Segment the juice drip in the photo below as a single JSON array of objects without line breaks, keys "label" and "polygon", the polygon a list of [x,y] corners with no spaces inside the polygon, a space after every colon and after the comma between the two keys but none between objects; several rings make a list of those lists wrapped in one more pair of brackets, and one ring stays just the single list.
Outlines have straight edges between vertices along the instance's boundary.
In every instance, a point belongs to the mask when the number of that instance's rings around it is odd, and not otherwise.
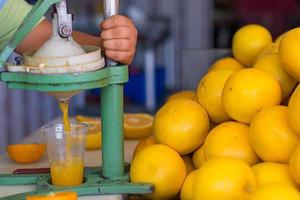
[{"label": "juice drip", "polygon": [[68,101],[59,101],[59,106],[63,114],[63,117],[64,131],[66,135],[66,155],[67,157],[71,157],[72,140],[71,136],[72,135],[68,134],[71,130],[70,119],[69,121],[68,110]]},{"label": "juice drip", "polygon": [[64,131],[71,131],[70,120],[69,121],[68,110],[68,101],[60,101],[59,104],[59,106],[63,114],[63,121],[64,127]]}]

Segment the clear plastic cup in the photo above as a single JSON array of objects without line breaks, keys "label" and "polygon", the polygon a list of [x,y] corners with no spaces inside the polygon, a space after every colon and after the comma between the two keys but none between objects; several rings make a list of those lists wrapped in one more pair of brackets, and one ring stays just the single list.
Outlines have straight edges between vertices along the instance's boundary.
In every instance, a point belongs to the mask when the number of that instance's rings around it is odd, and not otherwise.
[{"label": "clear plastic cup", "polygon": [[64,131],[63,123],[52,123],[42,127],[42,130],[46,137],[51,176],[51,180],[53,185],[60,186],[74,186],[82,184],[84,176],[84,162],[85,138],[88,129],[87,125],[80,123],[71,123],[71,131]]}]

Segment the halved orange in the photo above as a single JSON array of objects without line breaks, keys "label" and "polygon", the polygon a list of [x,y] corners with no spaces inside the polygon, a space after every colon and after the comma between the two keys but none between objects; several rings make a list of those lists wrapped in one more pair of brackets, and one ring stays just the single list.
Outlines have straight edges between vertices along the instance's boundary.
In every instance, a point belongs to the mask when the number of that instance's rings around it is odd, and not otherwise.
[{"label": "halved orange", "polygon": [[88,125],[88,134],[93,133],[97,133],[101,132],[101,119],[96,117],[91,117],[79,115],[76,116],[76,121],[79,122],[83,123]]},{"label": "halved orange", "polygon": [[39,160],[43,155],[45,151],[46,147],[46,144],[13,144],[15,145],[11,145],[7,146],[7,151],[10,158],[14,161],[18,163],[26,164],[35,162]]},{"label": "halved orange", "polygon": [[88,132],[86,136],[86,140],[85,147],[86,150],[93,150],[100,149],[102,148],[101,127],[101,122],[100,118],[95,117],[91,117],[79,115],[76,116],[76,121],[79,122],[83,123],[88,125]]},{"label": "halved orange", "polygon": [[138,139],[145,138],[151,135],[152,133],[153,116],[149,114],[143,113],[125,113],[124,116],[124,137],[127,139]]},{"label": "halved orange", "polygon": [[26,200],[76,200],[78,199],[77,194],[78,193],[72,192],[60,192],[56,193],[52,193],[47,195],[38,195],[28,196],[27,195]]}]

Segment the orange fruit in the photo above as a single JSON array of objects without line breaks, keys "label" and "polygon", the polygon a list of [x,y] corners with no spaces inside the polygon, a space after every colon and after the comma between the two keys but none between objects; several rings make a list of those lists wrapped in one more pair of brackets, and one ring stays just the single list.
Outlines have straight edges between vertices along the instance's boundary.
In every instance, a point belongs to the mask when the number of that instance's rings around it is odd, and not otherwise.
[{"label": "orange fruit", "polygon": [[77,115],[76,117],[76,121],[79,122],[83,123],[87,125],[88,125],[88,133],[86,134],[85,149],[88,150],[92,150],[101,149],[102,147],[101,125],[101,120],[100,118]]},{"label": "orange fruit", "polygon": [[228,69],[217,69],[211,71],[204,76],[200,81],[197,88],[197,92],[198,102],[204,107],[208,114],[211,121],[216,123],[220,123],[231,120],[230,119],[230,118],[226,113],[223,106],[222,101],[222,92],[225,84],[228,79],[235,71],[236,70]]},{"label": "orange fruit", "polygon": [[7,151],[10,158],[14,161],[18,163],[24,164],[33,163],[39,160],[43,155],[46,149],[46,144],[13,144],[15,145],[10,145],[7,147]]},{"label": "orange fruit", "polygon": [[76,200],[78,199],[77,194],[78,193],[72,192],[59,192],[55,193],[51,193],[46,195],[36,195],[28,196],[27,195],[26,200]]},{"label": "orange fruit", "polygon": [[255,176],[251,168],[244,162],[238,159],[233,158],[229,157],[218,157],[207,161],[203,164],[196,174],[194,185],[194,199],[209,200],[241,200],[248,199],[253,191],[256,189],[256,181]]},{"label": "orange fruit", "polygon": [[155,144],[147,147],[138,152],[133,159],[131,164],[130,171],[130,176],[131,182],[136,183],[152,183],[155,189],[153,193],[145,195],[147,198],[154,199],[169,199],[175,196],[179,193],[187,174],[186,171],[186,167],[184,162],[180,155],[176,151],[169,147],[164,145],[159,144]]},{"label": "orange fruit", "polygon": [[295,133],[289,124],[288,117],[288,108],[285,106],[270,106],[272,107],[265,108],[256,114],[251,123],[250,128],[250,138],[252,146],[254,150],[260,158],[264,161],[271,161],[275,162],[288,163],[290,157],[299,141],[299,135]]},{"label": "orange fruit", "polygon": [[224,57],[226,58],[222,58],[213,63],[209,69],[209,71],[211,71],[217,69],[227,69],[236,70],[234,71],[244,68],[244,66],[242,64],[232,57]]},{"label": "orange fruit", "polygon": [[97,132],[99,133],[89,133],[86,135],[85,148],[87,150],[92,150],[101,149],[102,147],[102,136],[101,132]]},{"label": "orange fruit", "polygon": [[282,100],[284,101],[291,93],[295,87],[297,83],[282,67],[280,63],[279,58],[277,53],[270,53],[263,56],[262,56],[256,61],[253,67],[259,69],[260,69],[268,73],[274,77],[279,83],[281,88],[282,94]]},{"label": "orange fruit", "polygon": [[205,138],[208,133],[209,129],[209,119],[207,114],[203,107],[199,104],[194,101],[186,99],[176,99],[168,102],[159,110],[155,116],[153,127],[155,137],[157,142],[163,144],[167,145],[171,147],[177,151],[180,155],[188,154],[192,152],[204,143]]},{"label": "orange fruit", "polygon": [[152,133],[153,116],[149,114],[143,113],[125,113],[124,116],[124,135],[126,139],[138,139],[145,138],[151,135]]},{"label": "orange fruit", "polygon": [[256,63],[259,58],[260,60],[260,57],[270,54],[278,54],[279,44],[277,43],[272,43],[268,45],[264,48],[262,50],[257,57]]},{"label": "orange fruit", "polygon": [[154,136],[152,135],[146,138],[142,139],[141,139],[135,148],[133,155],[134,156],[140,151],[146,147],[154,144],[158,144],[157,143]]},{"label": "orange fruit", "polygon": [[272,37],[269,31],[264,27],[260,25],[255,24],[251,24],[242,27],[234,34],[232,44],[232,51],[235,58],[245,66],[247,67],[251,67],[257,58],[257,57],[263,48],[272,43]]},{"label": "orange fruit", "polygon": [[280,104],[281,100],[281,89],[278,81],[269,74],[261,70],[254,68],[249,68],[245,69],[242,69],[234,73],[227,81],[224,86],[222,99],[224,108],[227,114],[233,119],[240,122],[244,123],[249,124],[256,113],[263,108],[271,106]]},{"label": "orange fruit", "polygon": [[281,42],[286,33],[284,33],[280,35],[275,39],[275,43],[278,45],[280,45]]},{"label": "orange fruit", "polygon": [[252,167],[256,177],[258,187],[268,184],[273,183],[282,183],[287,184],[292,186],[296,186],[296,185],[289,171],[289,166],[286,164],[277,163],[273,162],[262,162]]},{"label": "orange fruit", "polygon": [[198,170],[195,170],[193,171],[189,174],[188,175],[185,180],[180,193],[180,199],[183,200],[193,200],[194,198],[194,184]]},{"label": "orange fruit", "polygon": [[183,90],[185,91],[181,91],[171,95],[167,100],[168,101],[172,101],[170,100],[185,98],[183,99],[188,99],[192,100],[197,101],[197,95],[195,91],[191,90]]},{"label": "orange fruit", "polygon": [[295,80],[300,81],[300,58],[298,54],[300,50],[300,36],[299,38],[300,31],[300,27],[291,30],[286,33],[283,37],[280,43],[278,52],[280,61],[283,67],[287,72],[290,76],[292,76]]},{"label": "orange fruit", "polygon": [[297,145],[297,146],[292,155],[289,161],[289,170],[293,178],[297,184],[300,184],[300,145]]},{"label": "orange fruit", "polygon": [[300,115],[299,111],[300,109],[300,86],[299,83],[295,90],[292,94],[288,103],[288,116],[289,122],[292,128],[296,133],[300,135],[300,125],[299,121]]},{"label": "orange fruit", "polygon": [[220,157],[224,156],[233,157],[245,161],[248,165],[253,165],[257,163],[259,159],[255,152],[253,150],[251,146],[249,132],[249,126],[238,122],[226,122],[219,125],[210,131],[204,143],[203,148],[205,160],[209,160],[216,157]]},{"label": "orange fruit", "polygon": [[193,159],[193,163],[196,169],[200,168],[206,160],[205,158],[204,151],[204,145],[201,146],[201,147],[194,151],[192,159]]},{"label": "orange fruit", "polygon": [[256,191],[254,191],[250,198],[250,200],[298,200],[300,199],[300,195],[298,191],[295,187],[288,185],[280,183],[271,183],[258,188]]},{"label": "orange fruit", "polygon": [[80,122],[85,124],[88,125],[88,132],[87,134],[93,133],[97,133],[101,132],[101,119],[96,117],[91,117],[79,115],[78,115],[75,117],[77,122]]}]

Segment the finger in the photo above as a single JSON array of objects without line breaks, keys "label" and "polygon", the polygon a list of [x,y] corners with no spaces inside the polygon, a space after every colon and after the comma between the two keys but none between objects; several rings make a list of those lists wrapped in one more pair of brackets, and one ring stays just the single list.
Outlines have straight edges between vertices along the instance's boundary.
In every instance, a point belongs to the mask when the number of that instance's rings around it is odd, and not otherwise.
[{"label": "finger", "polygon": [[103,42],[103,46],[105,50],[122,51],[129,51],[135,48],[135,42],[133,40],[125,39],[115,39],[113,40],[106,40]]},{"label": "finger", "polygon": [[138,34],[136,29],[131,27],[119,26],[121,27],[117,27],[105,30],[101,33],[101,38],[105,40],[114,39],[119,39],[123,38],[124,39],[137,38],[137,34]]},{"label": "finger", "polygon": [[113,27],[124,26],[134,27],[134,24],[132,20],[127,17],[119,15],[114,15],[116,16],[113,16],[105,20],[101,23],[101,29],[103,30],[113,28]]},{"label": "finger", "polygon": [[132,62],[135,52],[135,50],[127,51],[116,51],[109,50],[105,51],[106,58],[107,57],[115,61],[119,62],[123,64],[130,64]]}]

